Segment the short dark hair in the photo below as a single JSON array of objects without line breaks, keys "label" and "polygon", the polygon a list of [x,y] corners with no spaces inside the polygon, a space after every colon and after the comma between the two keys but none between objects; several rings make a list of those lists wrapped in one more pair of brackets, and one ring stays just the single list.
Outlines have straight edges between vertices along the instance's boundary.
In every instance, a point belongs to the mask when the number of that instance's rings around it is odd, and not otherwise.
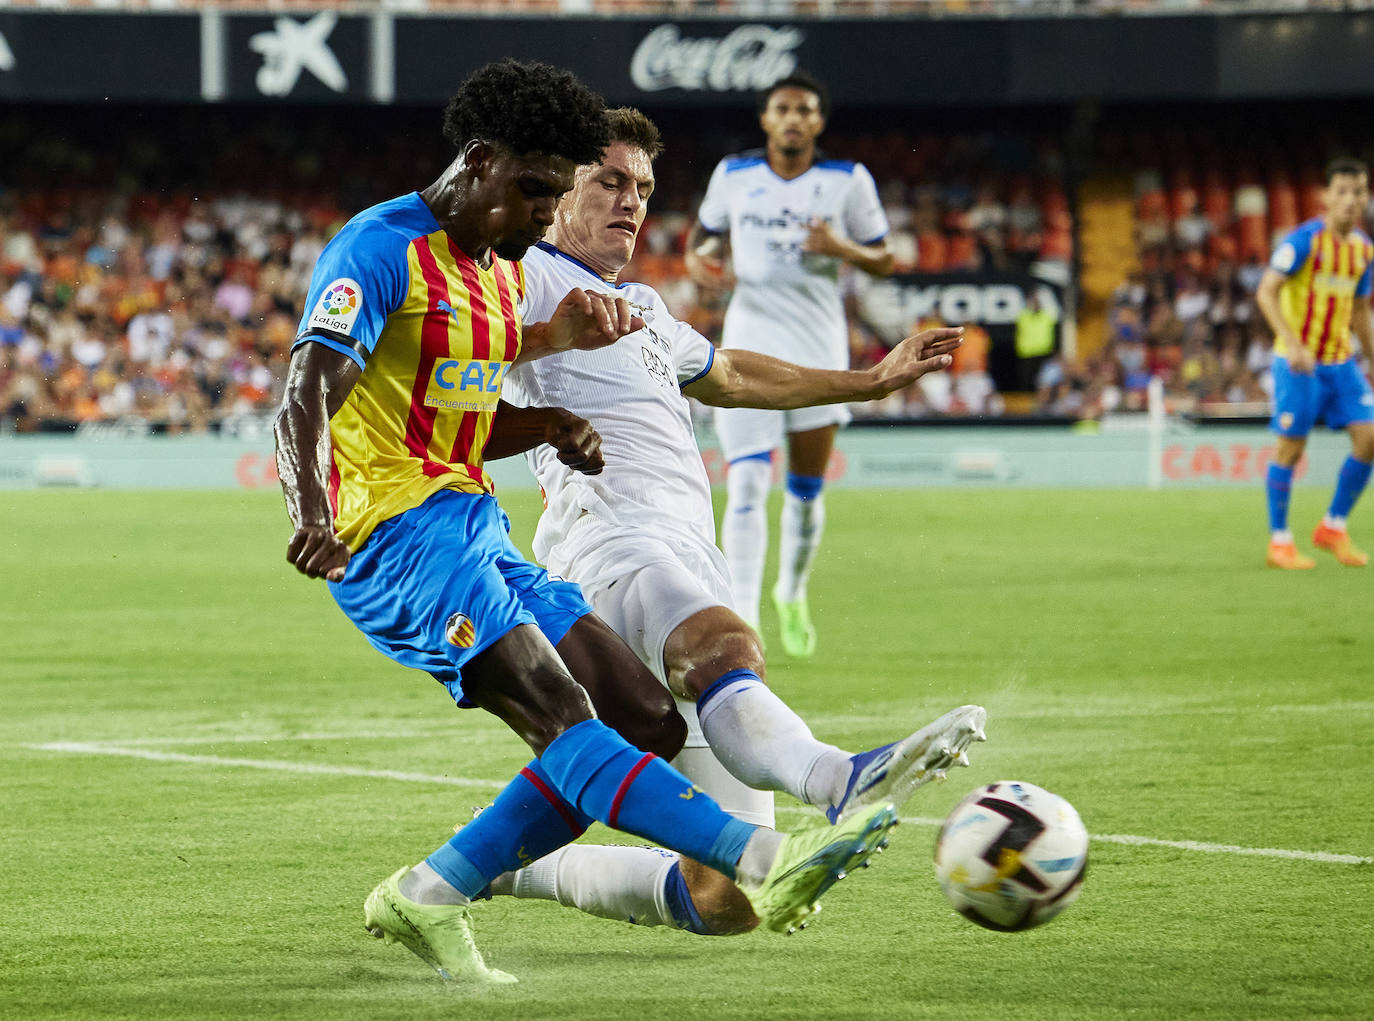
[{"label": "short dark hair", "polygon": [[607,110],[607,119],[609,124],[610,142],[622,142],[639,148],[653,161],[664,151],[660,132],[654,122],[640,110],[630,107],[620,107]]},{"label": "short dark hair", "polygon": [[603,100],[570,72],[544,63],[518,61],[508,58],[481,67],[465,80],[444,110],[444,137],[460,150],[474,139],[498,144],[518,155],[541,154],[564,157],[580,165],[599,161],[610,136]]},{"label": "short dark hair", "polygon": [[1331,160],[1326,166],[1324,176],[1325,184],[1330,185],[1334,177],[1342,175],[1361,176],[1368,176],[1368,166],[1362,161],[1356,158],[1348,156],[1342,156]]},{"label": "short dark hair", "polygon": [[773,94],[782,88],[796,88],[812,92],[818,99],[822,117],[828,119],[831,107],[829,91],[821,81],[809,72],[799,69],[785,77],[779,79],[757,95],[757,113],[763,114]]}]

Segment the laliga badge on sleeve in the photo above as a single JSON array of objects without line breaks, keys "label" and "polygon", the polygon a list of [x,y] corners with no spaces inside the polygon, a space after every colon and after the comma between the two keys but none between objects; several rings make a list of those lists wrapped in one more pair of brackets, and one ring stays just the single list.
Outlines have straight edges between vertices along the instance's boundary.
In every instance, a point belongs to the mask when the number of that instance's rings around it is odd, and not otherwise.
[{"label": "laliga badge on sleeve", "polygon": [[315,304],[308,322],[308,327],[319,327],[338,333],[351,336],[353,328],[363,304],[363,297],[360,285],[350,278],[339,278],[326,287],[320,300]]}]

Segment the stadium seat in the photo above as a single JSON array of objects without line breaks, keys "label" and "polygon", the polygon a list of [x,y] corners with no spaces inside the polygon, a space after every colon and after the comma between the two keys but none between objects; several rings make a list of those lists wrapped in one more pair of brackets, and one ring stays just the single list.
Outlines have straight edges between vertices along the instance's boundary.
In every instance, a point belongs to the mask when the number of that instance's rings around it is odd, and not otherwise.
[{"label": "stadium seat", "polygon": [[949,246],[944,235],[938,231],[926,231],[917,236],[917,252],[916,271],[926,273],[939,273],[945,271],[947,266]]}]

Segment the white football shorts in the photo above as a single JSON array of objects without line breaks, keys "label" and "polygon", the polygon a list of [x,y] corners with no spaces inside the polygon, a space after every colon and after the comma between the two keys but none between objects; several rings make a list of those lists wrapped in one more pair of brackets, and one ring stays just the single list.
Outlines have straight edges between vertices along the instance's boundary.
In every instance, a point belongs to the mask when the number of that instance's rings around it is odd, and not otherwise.
[{"label": "white football shorts", "polygon": [[843,426],[851,422],[852,416],[845,404],[833,404],[783,411],[746,408],[714,408],[714,424],[724,460],[728,463],[737,459],[767,452],[780,448],[786,435],[834,425]]},{"label": "white football shorts", "polygon": [[[582,584],[584,595],[597,614],[623,639],[666,688],[663,654],[667,639],[678,626],[698,612],[716,606],[733,607],[724,559],[716,547],[681,536],[663,537],[584,514],[571,531],[567,541],[556,546],[550,555],[550,571],[569,580],[592,579],[591,585]],[[684,749],[671,763],[730,814],[754,824],[774,827],[774,798],[772,792],[754,790],[732,776],[716,758],[701,731],[694,701],[673,697],[689,729]],[[559,554],[575,550],[576,554],[566,561]]]}]

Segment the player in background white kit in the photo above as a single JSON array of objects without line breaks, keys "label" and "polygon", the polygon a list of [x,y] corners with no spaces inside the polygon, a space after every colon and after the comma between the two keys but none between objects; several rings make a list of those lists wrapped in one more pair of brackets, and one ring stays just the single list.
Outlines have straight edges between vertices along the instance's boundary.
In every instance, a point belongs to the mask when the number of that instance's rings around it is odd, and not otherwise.
[{"label": "player in background white kit", "polygon": [[[838,278],[843,262],[876,276],[890,275],[895,261],[885,242],[888,224],[871,175],[861,163],[825,159],[816,146],[830,111],[826,86],[803,72],[778,81],[759,96],[760,121],[767,148],[725,158],[716,166],[687,245],[687,268],[699,285],[717,288],[734,283],[723,326],[722,349],[760,352],[804,366],[836,370],[849,366],[848,336]],[[721,408],[714,419],[727,469],[727,500],[721,540],[731,574],[739,612],[757,628],[768,536],[767,499],[772,477],[772,452],[787,441],[788,463],[779,542],[779,576],[772,591],[784,650],[791,656],[810,657],[817,643],[807,601],[807,582],[824,526],[823,481],[837,429],[851,419],[843,404],[784,410]],[[730,269],[725,268],[717,239],[728,240]]]},{"label": "player in background white kit", "polygon": [[[690,733],[675,765],[733,814],[753,823],[773,825],[772,792],[781,789],[826,811],[832,822],[876,798],[899,802],[921,784],[966,761],[963,750],[982,735],[983,709],[966,705],[901,741],[856,756],[816,740],[804,722],[763,683],[764,661],[756,633],[733,611],[724,560],[716,547],[709,480],[696,444],[685,393],[714,405],[797,407],[808,403],[878,398],[947,363],[961,331],[933,330],[905,341],[876,368],[860,372],[805,369],[748,351],[715,351],[703,335],[673,317],[652,287],[614,281],[631,256],[654,182],[652,158],[661,149],[656,127],[636,110],[611,110],[612,142],[601,164],[581,167],[547,237],[522,260],[526,286],[521,315],[532,325],[550,317],[564,295],[582,289],[624,297],[646,327],[597,352],[553,354],[514,368],[505,378],[504,397],[511,405],[556,406],[588,420],[601,436],[605,470],[594,476],[569,472],[545,444],[527,455],[547,501],[534,538],[534,554],[554,574],[578,583],[594,608],[674,693]],[[719,934],[748,930],[756,923],[745,899],[723,875],[655,848],[572,845],[492,885],[494,893],[556,900],[603,916]],[[599,714],[613,723],[616,706],[588,689]]]}]

